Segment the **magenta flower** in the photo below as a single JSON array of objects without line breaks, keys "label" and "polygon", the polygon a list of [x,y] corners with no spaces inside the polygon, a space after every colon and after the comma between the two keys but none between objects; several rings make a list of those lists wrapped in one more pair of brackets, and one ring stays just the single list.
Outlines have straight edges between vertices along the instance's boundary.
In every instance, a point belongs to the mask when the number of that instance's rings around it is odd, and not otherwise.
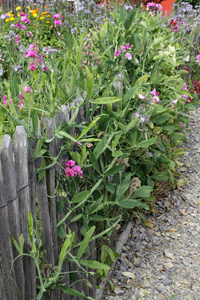
[{"label": "magenta flower", "polygon": [[173,104],[177,104],[178,100],[179,99],[176,99],[172,101]]},{"label": "magenta flower", "polygon": [[79,166],[78,165],[74,165],[72,168],[72,169],[74,172],[74,174],[78,174],[81,170]]},{"label": "magenta flower", "polygon": [[17,38],[15,38],[15,42],[17,42],[20,46],[21,43],[19,39],[19,34],[17,34]]},{"label": "magenta flower", "polygon": [[38,66],[36,62],[30,62],[30,70],[34,71],[34,70],[38,68]]},{"label": "magenta flower", "polygon": [[27,32],[28,37],[33,37],[33,34],[31,32]]},{"label": "magenta flower", "polygon": [[132,55],[130,53],[126,53],[125,56],[128,60],[131,60],[132,59]]},{"label": "magenta flower", "polygon": [[119,49],[118,48],[115,52],[115,57],[117,57],[121,54],[121,50]]},{"label": "magenta flower", "polygon": [[23,101],[19,102],[18,108],[19,110],[23,108]]},{"label": "magenta flower", "polygon": [[200,52],[196,57],[196,61],[200,66]]},{"label": "magenta flower", "polygon": [[60,14],[55,14],[53,17],[54,19],[58,19],[60,16]]},{"label": "magenta flower", "polygon": [[29,94],[31,90],[30,86],[26,86],[23,88],[25,92]]},{"label": "magenta flower", "polygon": [[30,24],[30,20],[26,17],[28,16],[22,16],[21,19],[21,21],[27,24]]},{"label": "magenta flower", "polygon": [[70,160],[66,162],[65,167],[68,166],[66,167],[71,167],[75,165],[75,161],[71,160]]},{"label": "magenta flower", "polygon": [[22,93],[20,92],[19,93],[19,97],[21,101],[24,97]]},{"label": "magenta flower", "polygon": [[83,178],[84,176],[82,171],[80,170],[78,173],[78,177]]},{"label": "magenta flower", "polygon": [[71,176],[72,178],[74,175],[74,171],[68,167],[67,167],[65,171],[66,176],[69,177]]},{"label": "magenta flower", "polygon": [[54,25],[59,25],[63,22],[59,19],[54,21]]}]

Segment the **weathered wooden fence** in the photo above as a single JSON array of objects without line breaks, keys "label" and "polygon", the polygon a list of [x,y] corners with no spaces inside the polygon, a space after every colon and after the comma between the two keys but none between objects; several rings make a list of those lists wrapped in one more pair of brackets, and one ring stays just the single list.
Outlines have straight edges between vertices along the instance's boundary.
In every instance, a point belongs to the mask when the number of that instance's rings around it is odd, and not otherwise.
[{"label": "weathered wooden fence", "polygon": [[[55,194],[56,182],[55,173],[62,174],[64,165],[67,159],[66,155],[59,158],[59,163],[45,171],[43,178],[38,182],[36,169],[40,168],[42,158],[33,159],[33,151],[36,145],[34,141],[28,138],[23,126],[17,126],[13,144],[9,135],[5,135],[2,142],[0,153],[0,299],[5,300],[36,300],[36,283],[37,274],[35,265],[33,259],[27,256],[18,257],[19,253],[11,241],[10,234],[18,241],[21,234],[24,236],[24,252],[28,254],[31,249],[28,237],[27,224],[27,212],[30,211],[33,217],[35,229],[40,232],[42,241],[42,247],[45,254],[45,261],[43,265],[44,270],[43,277],[47,276],[58,264],[59,253],[61,248],[59,239],[57,236],[57,223],[68,211],[67,200],[65,209],[59,214],[56,214],[56,203],[63,198]],[[63,279],[62,283],[72,287],[88,296],[95,298],[96,288],[96,277],[93,278],[92,287],[88,287],[86,282],[87,278],[79,278],[80,282],[74,285],[70,278],[70,272],[77,271],[77,266],[71,262],[65,262],[63,268]],[[61,112],[55,116],[56,127],[72,118],[73,110],[69,111],[69,106],[61,106]],[[44,118],[38,128],[37,137],[41,137],[41,129],[45,128],[48,138],[51,138],[55,129],[52,119],[48,118]],[[60,300],[80,299],[66,294],[62,294],[59,290],[56,290],[44,295],[43,299]],[[52,156],[57,156],[64,141],[56,138],[49,145],[49,151]],[[71,230],[76,232],[77,240],[81,240],[80,225],[78,222],[70,224],[68,217],[65,224],[66,228],[71,226]],[[97,259],[96,245],[93,240],[91,247],[92,249],[90,259]],[[75,121],[80,122],[84,117],[83,109],[81,107]],[[40,228],[36,228],[36,210],[39,217]],[[81,103],[82,97],[76,99],[76,103]],[[75,134],[72,127],[71,134]],[[76,255],[76,250],[74,250],[74,255]]]}]

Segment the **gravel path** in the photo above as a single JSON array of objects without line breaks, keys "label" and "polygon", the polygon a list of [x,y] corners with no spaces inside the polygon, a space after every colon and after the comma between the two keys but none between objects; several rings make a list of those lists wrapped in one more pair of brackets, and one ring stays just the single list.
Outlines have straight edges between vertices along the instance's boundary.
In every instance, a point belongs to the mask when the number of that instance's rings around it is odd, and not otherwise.
[{"label": "gravel path", "polygon": [[157,204],[157,212],[149,213],[148,217],[150,224],[153,228],[144,227],[138,219],[124,248],[122,255],[118,260],[112,274],[112,279],[113,291],[109,287],[105,290],[103,299],[110,300],[133,300],[137,299],[156,300],[168,299],[181,300],[200,300],[200,108],[198,107],[190,124],[187,134],[187,143],[183,146],[188,149],[182,158],[182,165],[178,171],[182,173],[182,177],[187,177],[187,184],[180,189],[165,194],[165,198],[159,200]]}]

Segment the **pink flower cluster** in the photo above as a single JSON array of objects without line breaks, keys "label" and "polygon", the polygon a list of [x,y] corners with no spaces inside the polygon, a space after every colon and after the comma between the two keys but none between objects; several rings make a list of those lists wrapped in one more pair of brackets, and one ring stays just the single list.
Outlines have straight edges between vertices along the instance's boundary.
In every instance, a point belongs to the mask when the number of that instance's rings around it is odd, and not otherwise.
[{"label": "pink flower cluster", "polygon": [[176,20],[171,19],[170,22],[171,27],[169,28],[174,32],[179,32],[179,27],[180,29],[179,23],[180,25],[179,20],[179,18],[176,18]]},{"label": "pink flower cluster", "polygon": [[55,21],[54,20],[54,25],[61,25],[62,23],[61,18],[63,21],[64,17],[61,17],[63,16],[59,13],[60,14],[55,14],[53,17]]},{"label": "pink flower cluster", "polygon": [[86,57],[87,57],[86,60],[83,61],[82,64],[83,62],[82,68],[85,68],[85,64],[86,65],[90,66],[94,64],[92,63],[96,63],[97,65],[101,65],[100,60],[101,59],[99,59],[93,56],[95,56],[95,53],[92,48],[95,46],[93,44],[89,44],[85,47],[87,47],[87,49],[85,53]]},{"label": "pink flower cluster", "polygon": [[18,23],[16,23],[15,27],[17,27],[21,32],[24,28],[24,31],[26,29],[26,25],[22,24],[21,25],[21,21],[18,21]]},{"label": "pink flower cluster", "polygon": [[8,105],[12,103],[13,103],[12,98],[9,100],[8,100],[6,95],[4,95],[3,98],[4,102],[3,100],[3,105],[9,106]]},{"label": "pink flower cluster", "polygon": [[[156,92],[156,90],[154,87],[153,91],[150,92],[151,95],[152,93],[154,101],[157,103],[160,101],[159,96],[158,98],[159,92]],[[144,98],[145,100],[145,96],[141,94],[139,94],[138,97],[143,100]],[[151,104],[153,104],[151,98],[149,102]]]},{"label": "pink flower cluster", "polygon": [[159,94],[159,92],[156,92],[156,89],[154,87],[153,91],[152,91],[149,93],[153,95],[153,98],[156,103],[159,102],[160,98],[159,100],[159,97],[157,97]]},{"label": "pink flower cluster", "polygon": [[196,61],[200,66],[200,52],[196,57]]},{"label": "pink flower cluster", "polygon": [[75,165],[75,161],[71,160],[70,160],[68,161],[67,161],[65,165],[66,169],[65,168],[65,173],[67,177],[74,177],[76,175],[81,178],[83,178],[84,177],[83,172],[82,172],[80,167],[77,165]]},{"label": "pink flower cluster", "polygon": [[27,18],[27,14],[25,14],[21,12],[20,11],[21,21],[27,24],[30,24],[30,20]]},{"label": "pink flower cluster", "polygon": [[[121,45],[119,50],[118,48],[115,52],[115,57],[117,57],[123,52],[125,53],[128,49],[132,49],[132,46],[129,45],[129,43],[125,45]],[[125,55],[125,57],[129,60],[133,59],[132,58],[132,57],[131,53],[128,53],[128,51]]]},{"label": "pink flower cluster", "polygon": [[163,8],[160,4],[152,2],[148,3],[147,3],[146,7],[149,9],[154,10],[158,11],[156,10],[162,10]]},{"label": "pink flower cluster", "polygon": [[41,65],[42,65],[43,71],[47,71],[47,69],[44,63],[43,62],[42,57],[43,59],[44,55],[42,55],[39,53],[37,53],[36,44],[30,44],[28,49],[24,55],[24,57],[30,57],[35,58],[35,60],[30,62],[30,70],[34,71],[34,70],[38,68],[38,64]]}]

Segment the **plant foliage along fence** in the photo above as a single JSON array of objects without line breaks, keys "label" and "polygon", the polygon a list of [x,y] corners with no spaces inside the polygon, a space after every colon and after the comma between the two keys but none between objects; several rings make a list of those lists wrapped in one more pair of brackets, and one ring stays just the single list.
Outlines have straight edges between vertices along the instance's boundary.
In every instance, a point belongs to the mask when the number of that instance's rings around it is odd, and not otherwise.
[{"label": "plant foliage along fence", "polygon": [[[70,217],[66,218],[65,222],[62,221],[63,216],[69,215],[69,207],[66,206],[64,210],[59,214],[60,208],[58,205],[56,211],[56,203],[63,203],[63,198],[55,194],[56,186],[56,174],[64,172],[59,165],[64,165],[66,157],[59,158],[59,164],[53,163],[51,167],[46,170],[41,168],[41,153],[36,153],[38,150],[35,142],[27,138],[27,134],[23,126],[17,126],[14,138],[14,146],[9,135],[5,135],[2,142],[0,156],[0,247],[1,251],[0,270],[0,299],[7,300],[14,299],[19,299],[36,300],[36,276],[40,286],[40,292],[41,298],[44,292],[44,299],[79,299],[83,297],[82,292],[87,296],[95,298],[96,288],[96,279],[95,275],[89,285],[90,278],[79,275],[82,271],[79,265],[79,274],[75,274],[78,269],[75,259],[77,255],[80,259],[86,247],[88,247],[89,239],[95,231],[94,226],[87,236],[81,245],[80,225],[78,221],[70,224]],[[52,119],[44,118],[42,122],[38,127],[37,138],[41,137],[41,128],[45,128],[49,139],[51,139],[52,134],[55,129]],[[45,294],[45,289],[56,283],[57,279],[55,272],[60,275],[62,270],[63,281],[60,284],[60,288],[64,283],[63,289],[68,295],[55,291]],[[59,245],[59,239],[57,235],[57,221],[65,225],[67,238],[62,248]],[[59,154],[62,142],[57,138],[49,143],[49,151],[54,158]],[[56,126],[59,126],[61,122],[69,120],[69,107],[63,105],[60,113],[56,118]],[[88,258],[96,261],[97,257],[95,238],[90,244],[91,250]],[[80,248],[71,249],[71,260],[67,262],[63,260],[66,259],[67,251],[71,248],[77,237],[80,243]],[[44,254],[43,271],[37,262],[38,250],[41,246]],[[83,111],[80,109],[75,121],[81,120]],[[79,280],[78,284],[73,285],[74,290],[68,287],[76,280]],[[39,213],[39,225],[36,226],[36,214]],[[38,244],[38,234],[42,241],[42,246]],[[77,278],[70,280],[70,273]],[[48,285],[45,287],[45,278],[48,278]],[[54,274],[51,283],[50,277]],[[40,168],[40,173],[36,170]]]}]

